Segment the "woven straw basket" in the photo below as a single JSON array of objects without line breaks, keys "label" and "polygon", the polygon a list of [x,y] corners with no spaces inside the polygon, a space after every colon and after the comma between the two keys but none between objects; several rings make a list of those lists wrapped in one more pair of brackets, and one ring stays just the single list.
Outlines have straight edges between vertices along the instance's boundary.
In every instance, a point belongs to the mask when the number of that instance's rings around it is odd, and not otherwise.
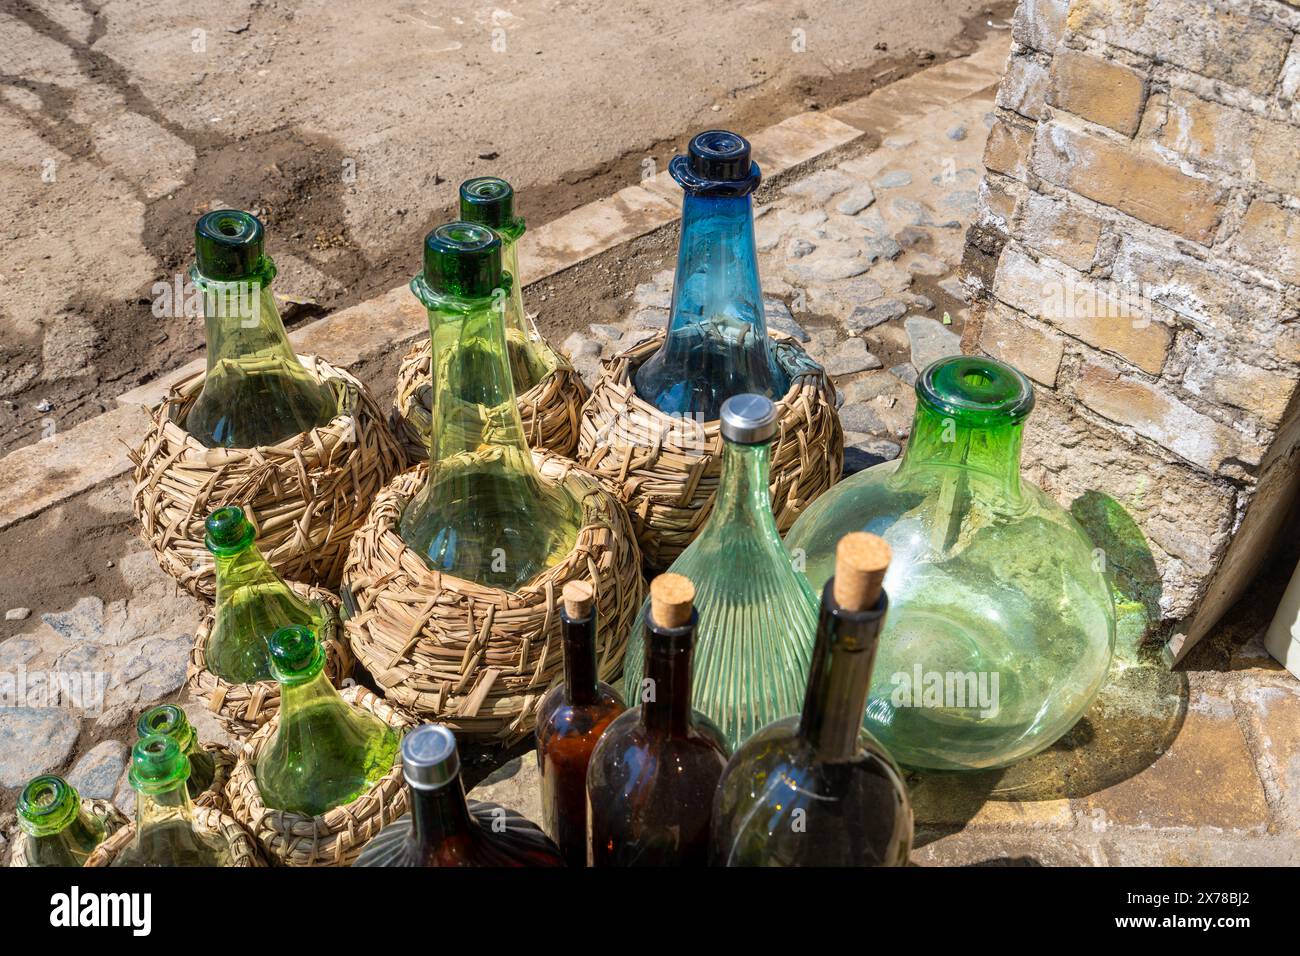
[{"label": "woven straw basket", "polygon": [[204,546],[204,522],[212,510],[225,505],[240,505],[256,529],[259,549],[281,576],[336,587],[352,534],[365,518],[372,497],[402,468],[402,452],[376,404],[356,378],[319,358],[299,356],[309,373],[330,382],[340,395],[340,414],[330,423],[277,445],[250,449],[206,448],[179,425],[203,386],[204,374],[196,375],[175,386],[170,396],[152,410],[152,424],[142,444],[130,452],[134,467],[133,507],[144,537],[164,569],[193,594],[211,600],[215,588],[212,557]]},{"label": "woven straw basket", "polygon": [[406,546],[396,529],[404,505],[425,484],[426,463],[402,474],[377,497],[369,520],[354,539],[344,579],[357,609],[343,624],[353,652],[388,698],[414,713],[446,723],[460,736],[497,743],[517,741],[533,730],[538,702],[562,667],[559,608],[561,590],[569,580],[586,580],[594,586],[598,618],[598,670],[602,679],[612,680],[620,671],[628,634],[644,593],[639,552],[623,507],[588,473],[576,467],[570,460],[534,451],[533,459],[544,480],[574,479],[583,485],[587,519],[570,554],[516,592],[507,592],[429,570],[420,555]]},{"label": "woven straw basket", "polygon": [[237,761],[236,755],[230,748],[215,742],[201,743],[202,748],[210,753],[214,758],[215,770],[212,784],[192,800],[196,808],[212,808],[223,812],[229,810],[225,791]]},{"label": "woven straw basket", "polygon": [[[129,818],[109,800],[97,798],[82,798],[82,805],[85,810],[102,821],[106,828],[109,840],[117,832],[131,825]],[[27,836],[20,831],[14,838],[14,846],[9,863],[9,867],[26,867],[30,865],[27,855]]]},{"label": "woven straw basket", "polygon": [[[580,374],[556,351],[557,367],[549,376],[518,397],[517,401],[526,440],[531,448],[547,450],[571,458],[577,446],[581,408],[590,394]],[[431,365],[431,342],[426,338],[404,357],[397,376],[392,427],[411,463],[427,460],[432,408]]]},{"label": "woven straw basket", "polygon": [[[633,382],[634,371],[660,348],[666,334],[662,332],[606,360],[590,399],[584,408],[577,460],[615,490],[628,509],[648,569],[665,570],[697,535],[712,509],[721,471],[720,420],[696,425],[665,414],[637,396]],[[791,388],[777,403],[780,430],[771,448],[771,497],[778,528],[784,534],[807,505],[837,482],[843,466],[843,432],[836,409],[834,386],[825,373],[790,336],[773,332],[775,358],[792,374]]]},{"label": "woven straw basket", "polygon": [[[278,682],[271,680],[240,684],[227,683],[207,668],[205,655],[207,642],[214,622],[213,610],[209,609],[197,631],[187,676],[188,687],[229,734],[242,740],[250,736],[278,712],[280,695]],[[330,612],[324,632],[318,635],[324,646],[326,655],[325,672],[334,687],[341,687],[344,679],[351,675],[354,661],[350,650],[338,631],[338,597],[333,593],[296,582],[286,582],[294,591],[304,597],[324,603]]]},{"label": "woven straw basket", "polygon": [[[348,866],[357,857],[366,843],[384,826],[407,812],[409,803],[399,754],[395,756],[392,768],[366,792],[353,801],[315,817],[265,807],[255,777],[256,761],[278,727],[278,714],[243,744],[227,792],[232,815],[249,830],[272,864],[292,866]],[[417,721],[357,684],[340,691],[343,699],[353,706],[372,713],[391,726],[403,731],[414,727]]]},{"label": "woven straw basket", "polygon": [[[265,865],[256,845],[246,829],[232,816],[216,808],[195,806],[193,813],[196,825],[222,833],[230,843],[234,858],[231,867],[261,867]],[[120,829],[94,850],[86,862],[87,867],[110,867],[117,855],[133,841],[136,831],[136,824],[132,822]]]}]

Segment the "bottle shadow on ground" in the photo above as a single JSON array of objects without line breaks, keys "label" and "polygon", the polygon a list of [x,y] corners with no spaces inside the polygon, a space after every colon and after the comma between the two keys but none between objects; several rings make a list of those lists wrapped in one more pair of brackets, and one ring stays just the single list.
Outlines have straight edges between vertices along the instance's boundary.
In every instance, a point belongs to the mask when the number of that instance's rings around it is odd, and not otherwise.
[{"label": "bottle shadow on ground", "polygon": [[[1162,580],[1147,542],[1131,515],[1115,499],[1091,490],[1074,501],[1069,510],[1095,544],[1111,580],[1116,609],[1116,644],[1110,670],[1092,705],[1072,729],[1048,749],[1007,768],[972,773],[925,771],[908,773],[918,828],[918,847],[945,834],[937,831],[925,837],[925,826],[948,827],[969,823],[988,803],[1027,804],[1083,797],[1104,790],[1144,771],[1166,751],[1182,727],[1188,706],[1189,686],[1186,672],[1170,670],[1162,657],[1158,630]],[[1001,822],[1038,819],[1052,808],[990,807],[984,814]]]}]

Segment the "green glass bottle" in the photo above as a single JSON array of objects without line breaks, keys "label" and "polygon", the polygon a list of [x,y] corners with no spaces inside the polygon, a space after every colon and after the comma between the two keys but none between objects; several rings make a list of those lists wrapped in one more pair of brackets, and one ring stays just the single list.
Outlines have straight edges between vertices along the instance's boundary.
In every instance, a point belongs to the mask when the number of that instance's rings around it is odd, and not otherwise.
[{"label": "green glass bottle", "polygon": [[[815,597],[783,547],[771,507],[769,487],[770,446],[779,429],[775,404],[761,395],[748,394],[730,397],[721,408],[721,433],[724,439],[722,473],[715,506],[700,534],[669,568],[695,583],[700,617],[694,655],[694,706],[719,725],[732,749],[771,721],[799,712],[807,676],[817,617]],[[625,688],[637,688],[642,677],[644,620],[649,604],[648,599],[632,629],[625,659]]]},{"label": "green glass bottle", "polygon": [[1064,734],[1089,706],[1106,676],[1114,644],[1114,612],[1104,561],[1075,520],[1048,495],[1021,478],[1019,461],[1024,423],[1035,402],[1031,384],[1016,369],[988,358],[961,355],[940,360],[923,370],[916,384],[917,403],[910,441],[901,461],[882,463],[835,486],[811,504],[787,534],[786,545],[816,588],[832,575],[835,542],[847,532],[862,530],[884,537],[895,555],[885,582],[892,601],[867,710],[866,726],[903,765],[937,769],[983,769],[1004,766],[1044,749]]},{"label": "green glass bottle", "polygon": [[186,784],[191,765],[174,739],[159,734],[139,739],[133,747],[128,778],[136,794],[136,830],[133,841],[115,856],[111,865],[115,867],[164,866],[231,866],[233,856],[229,842],[220,833],[196,826]]},{"label": "green glass bottle", "polygon": [[211,788],[216,773],[216,764],[213,754],[202,747],[184,711],[176,705],[169,704],[156,706],[145,711],[137,721],[137,732],[141,738],[156,734],[170,737],[175,740],[190,764],[190,771],[186,783],[188,794],[192,800]]},{"label": "green glass bottle", "polygon": [[205,659],[208,669],[229,683],[245,683],[273,679],[267,654],[266,636],[284,626],[305,625],[323,634],[332,611],[321,603],[300,597],[276,573],[257,548],[254,528],[239,507],[230,506],[217,509],[207,518],[205,543],[215,560],[216,593],[213,624],[205,649]]},{"label": "green glass bottle", "polygon": [[824,588],[815,652],[801,715],[785,718],[762,729],[736,751],[725,769],[716,794],[711,833],[711,863],[726,866],[904,866],[908,861],[912,836],[910,800],[899,769],[885,749],[861,726],[881,627],[889,602],[880,586],[889,562],[889,547],[878,537],[854,532],[839,542],[836,575]]},{"label": "green glass bottle", "polygon": [[196,224],[196,263],[190,272],[193,283],[202,295],[207,345],[207,369],[203,387],[184,419],[184,428],[207,447],[250,448],[277,443],[330,422],[338,413],[338,398],[330,386],[312,377],[298,360],[290,345],[270,288],[276,273],[273,261],[264,254],[264,231],[261,222],[249,213],[226,209],[202,215]]},{"label": "green glass bottle", "polygon": [[17,806],[18,824],[25,842],[24,850],[28,866],[46,867],[61,866],[82,867],[90,854],[107,837],[107,828],[102,820],[86,810],[76,789],[60,776],[51,774],[39,776],[29,781],[20,794]]},{"label": "green glass bottle", "polygon": [[433,357],[433,398],[430,466],[426,485],[408,504],[399,522],[399,534],[432,568],[483,585],[514,591],[571,552],[584,519],[580,497],[564,483],[542,483],[533,465],[516,405],[505,341],[504,314],[513,278],[502,272],[500,239],[485,226],[457,221],[434,229],[424,241],[424,270],[410,285],[428,309]]},{"label": "green glass bottle", "polygon": [[269,639],[271,663],[282,690],[278,724],[272,740],[263,749],[255,766],[255,777],[263,803],[271,808],[315,816],[354,800],[391,770],[400,744],[400,733],[377,717],[353,707],[343,700],[324,674],[324,649],[309,627],[297,626],[278,629]]},{"label": "green glass bottle", "polygon": [[504,271],[513,278],[505,316],[505,334],[511,372],[516,393],[522,395],[549,376],[558,363],[555,353],[528,321],[523,307],[522,282],[518,268],[517,243],[526,230],[524,218],[515,214],[513,188],[505,180],[495,177],[478,177],[463,182],[459,188],[461,220],[487,226],[496,232],[502,241],[502,261]]}]

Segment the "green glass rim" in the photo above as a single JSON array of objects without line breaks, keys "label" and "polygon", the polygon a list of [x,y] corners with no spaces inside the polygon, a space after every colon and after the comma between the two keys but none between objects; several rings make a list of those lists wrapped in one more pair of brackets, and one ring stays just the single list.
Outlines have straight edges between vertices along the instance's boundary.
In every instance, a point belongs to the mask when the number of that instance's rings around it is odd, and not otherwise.
[{"label": "green glass rim", "polygon": [[176,738],[183,746],[188,741],[180,739],[189,737],[190,726],[186,714],[179,706],[172,704],[162,704],[146,710],[137,721],[137,732],[140,737],[152,735],[163,735]]},{"label": "green glass rim", "polygon": [[268,285],[275,275],[274,263],[264,254],[265,232],[262,222],[250,213],[236,209],[219,209],[206,213],[197,220],[195,230],[196,263],[190,274],[197,284],[231,282],[251,280]]},{"label": "green glass rim", "polygon": [[247,519],[243,510],[237,506],[224,506],[213,511],[205,521],[205,546],[213,555],[227,556],[239,553],[251,546],[256,536],[256,531],[251,523]]},{"label": "green glass rim", "polygon": [[459,209],[462,220],[482,224],[496,231],[505,243],[514,243],[527,231],[524,218],[514,213],[514,189],[508,182],[500,177],[484,176],[465,180],[459,188]]},{"label": "green glass rim", "polygon": [[316,676],[323,669],[325,662],[324,648],[312,628],[305,625],[295,625],[278,628],[267,640],[271,669],[278,682],[289,685],[302,683]]},{"label": "green glass rim", "polygon": [[62,830],[75,819],[80,809],[80,797],[75,788],[62,777],[54,774],[45,774],[34,778],[27,783],[20,795],[17,805],[17,815],[20,828],[23,832],[36,837],[51,835]]},{"label": "green glass rim", "polygon": [[934,361],[922,371],[917,380],[915,390],[919,402],[945,416],[952,417],[960,424],[984,427],[1018,423],[1028,416],[1035,404],[1035,394],[1031,383],[1020,371],[1005,363],[984,356],[952,356]]},{"label": "green glass rim", "polygon": [[138,793],[149,794],[166,792],[184,784],[190,774],[190,764],[176,740],[171,737],[159,734],[152,734],[140,738],[132,748],[131,765],[128,776],[131,785]]}]

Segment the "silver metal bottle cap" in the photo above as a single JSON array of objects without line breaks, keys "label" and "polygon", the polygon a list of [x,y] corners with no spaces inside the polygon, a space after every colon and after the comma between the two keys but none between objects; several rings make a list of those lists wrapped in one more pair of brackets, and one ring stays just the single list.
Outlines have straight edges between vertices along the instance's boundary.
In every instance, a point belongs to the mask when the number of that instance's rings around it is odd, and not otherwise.
[{"label": "silver metal bottle cap", "polygon": [[771,441],[777,433],[778,418],[775,403],[763,396],[755,394],[739,394],[725,400],[721,410],[721,434],[725,440],[743,444],[758,444]]},{"label": "silver metal bottle cap", "polygon": [[405,779],[410,786],[420,789],[436,789],[451,783],[457,776],[460,766],[455,736],[451,730],[440,724],[425,724],[407,733],[401,742],[401,754]]}]

